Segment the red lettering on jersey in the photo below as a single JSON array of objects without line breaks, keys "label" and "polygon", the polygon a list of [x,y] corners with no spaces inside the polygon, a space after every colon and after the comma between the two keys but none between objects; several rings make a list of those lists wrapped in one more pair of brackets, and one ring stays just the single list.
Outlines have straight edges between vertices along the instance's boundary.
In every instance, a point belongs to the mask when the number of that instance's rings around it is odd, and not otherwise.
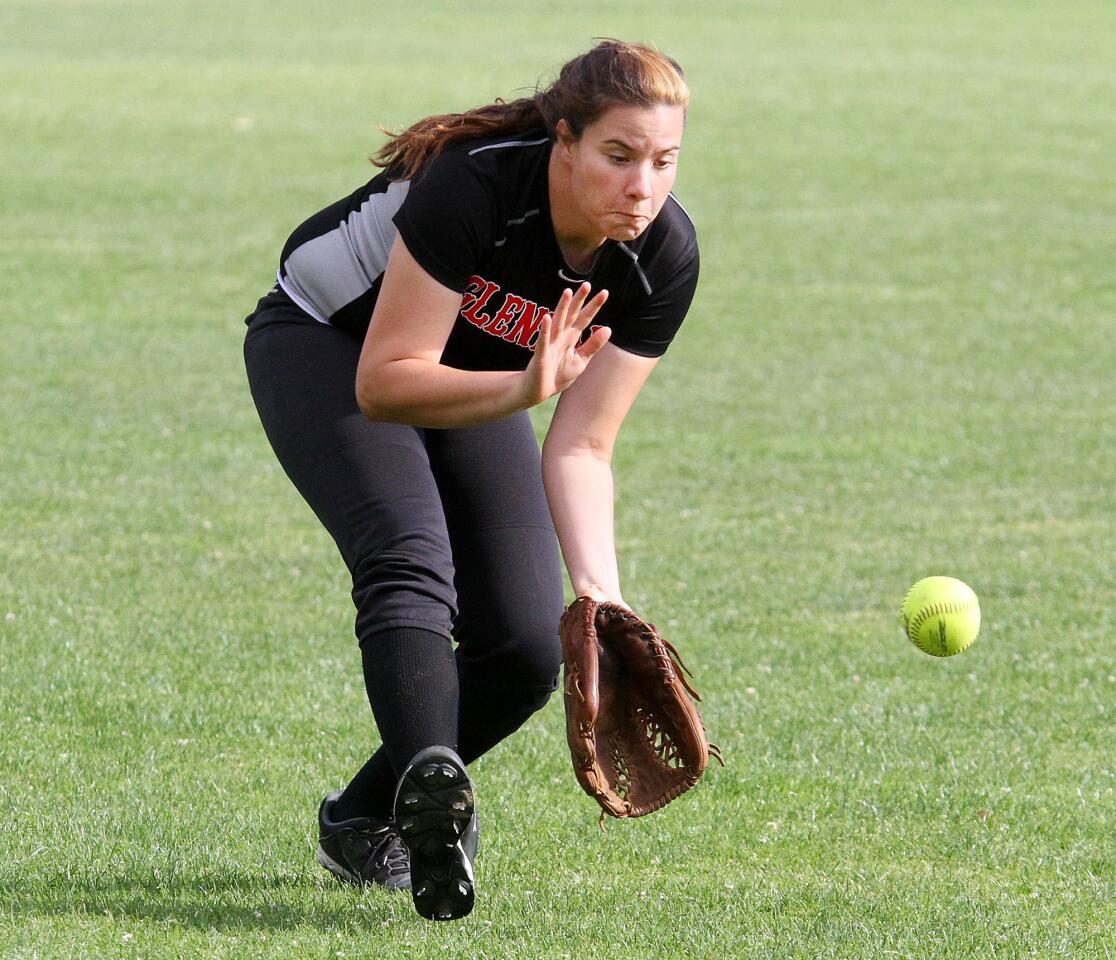
[{"label": "red lettering on jersey", "polygon": [[495,293],[500,289],[499,285],[479,277],[475,277],[470,280],[469,286],[474,287],[474,281],[478,281],[485,286],[481,290],[478,285],[476,294],[472,294],[467,290],[466,295],[474,298],[472,303],[466,308],[464,304],[465,297],[463,297],[463,306],[461,310],[461,315],[472,324],[482,328],[491,321],[490,317],[481,311]]},{"label": "red lettering on jersey", "polygon": [[503,338],[533,351],[538,334],[539,327],[544,316],[550,315],[550,311],[533,302],[527,302],[525,308],[520,314],[515,325],[508,333]]},{"label": "red lettering on jersey", "polygon": [[544,317],[550,315],[550,311],[536,303],[516,294],[508,293],[494,315],[490,315],[483,310],[501,289],[500,285],[477,275],[470,277],[462,296],[460,314],[463,318],[486,333],[498,337],[507,342],[533,351],[538,338],[539,328]]},{"label": "red lettering on jersey", "polygon": [[505,338],[517,313],[519,313],[525,308],[527,301],[522,297],[509,293],[506,297],[503,304],[484,329],[486,333]]},{"label": "red lettering on jersey", "polygon": [[481,291],[485,288],[486,282],[482,277],[474,275],[469,280],[462,296],[461,310],[462,312],[472,307],[475,303]]}]

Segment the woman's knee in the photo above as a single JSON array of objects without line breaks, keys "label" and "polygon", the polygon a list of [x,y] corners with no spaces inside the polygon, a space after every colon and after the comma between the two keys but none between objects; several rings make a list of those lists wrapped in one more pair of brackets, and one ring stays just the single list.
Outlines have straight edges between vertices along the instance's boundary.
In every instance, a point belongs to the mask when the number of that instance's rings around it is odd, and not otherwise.
[{"label": "woman's knee", "polygon": [[459,687],[463,712],[467,712],[473,722],[478,722],[482,716],[491,724],[502,729],[505,734],[517,728],[531,716],[545,706],[558,686],[558,672],[557,668],[540,683],[536,682],[543,676],[511,678],[479,677],[462,673],[459,666]]},{"label": "woman's knee", "polygon": [[475,680],[496,685],[506,694],[526,703],[538,699],[538,708],[542,706],[555,686],[562,660],[561,646],[558,634],[558,618],[527,613],[516,622],[489,623],[480,636],[473,630],[464,636],[459,632],[458,664],[464,682]]}]

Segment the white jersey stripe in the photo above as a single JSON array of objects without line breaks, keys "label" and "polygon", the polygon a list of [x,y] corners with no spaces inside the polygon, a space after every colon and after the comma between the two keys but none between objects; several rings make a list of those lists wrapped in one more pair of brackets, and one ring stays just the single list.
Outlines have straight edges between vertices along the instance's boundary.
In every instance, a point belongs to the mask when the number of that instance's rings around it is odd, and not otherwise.
[{"label": "white jersey stripe", "polygon": [[277,272],[277,278],[279,287],[288,295],[295,304],[317,321],[323,324],[330,325],[329,321],[321,316],[315,307],[304,298],[298,290],[286,282],[281,272]]},{"label": "white jersey stripe", "polygon": [[[540,207],[526,211],[521,217],[512,219],[506,222],[505,226],[520,225],[524,224],[527,219],[540,213]],[[494,242],[494,246],[498,248],[503,246],[507,241],[507,234],[499,240]]]},{"label": "white jersey stripe", "polygon": [[635,270],[647,295],[651,295],[653,290],[648,279],[639,262],[638,254],[633,251],[623,242],[617,241],[617,248],[624,252],[632,261]]},{"label": "white jersey stripe", "polygon": [[471,156],[484,151],[500,148],[511,147],[516,147],[535,146],[547,143],[549,138],[542,138],[537,140],[527,141],[508,141],[495,144],[491,144],[479,147],[469,151],[467,155]]},{"label": "white jersey stripe", "polygon": [[308,303],[317,305],[317,310],[309,311],[314,317],[330,316],[365,293],[386,267],[389,252],[397,232],[392,219],[404,200],[410,187],[409,180],[391,183],[385,192],[373,194],[334,228],[300,245],[290,253],[283,265],[281,276],[283,289],[305,310]]},{"label": "white jersey stripe", "polygon": [[669,199],[673,200],[678,207],[686,216],[692,226],[696,227],[691,216],[675,195],[672,192],[668,194]]}]

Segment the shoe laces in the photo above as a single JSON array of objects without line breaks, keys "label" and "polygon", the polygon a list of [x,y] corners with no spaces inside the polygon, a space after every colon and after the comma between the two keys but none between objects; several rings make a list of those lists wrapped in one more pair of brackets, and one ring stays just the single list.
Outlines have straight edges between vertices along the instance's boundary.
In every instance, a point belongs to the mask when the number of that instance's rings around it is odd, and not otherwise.
[{"label": "shoe laces", "polygon": [[402,878],[410,875],[409,854],[393,824],[362,831],[369,844],[369,854],[365,868],[370,868],[377,873],[386,872],[388,878]]}]

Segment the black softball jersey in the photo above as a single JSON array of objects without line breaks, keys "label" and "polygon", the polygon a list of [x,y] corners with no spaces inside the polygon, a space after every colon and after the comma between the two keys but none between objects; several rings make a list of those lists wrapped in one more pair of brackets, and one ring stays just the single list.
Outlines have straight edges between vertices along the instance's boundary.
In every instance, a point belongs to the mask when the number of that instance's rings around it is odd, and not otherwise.
[{"label": "black softball jersey", "polygon": [[385,170],[350,196],[311,216],[294,231],[282,251],[278,280],[280,288],[310,316],[364,338],[393,241],[398,232],[415,260],[437,281],[462,295],[461,308],[441,358],[443,364],[469,370],[517,370],[526,367],[543,316],[554,308],[563,290],[588,280],[594,290],[608,289],[609,297],[594,323],[610,327],[612,344],[646,358],[664,354],[693,300],[700,260],[693,223],[672,194],[648,229],[630,242],[605,241],[588,273],[576,273],[566,264],[554,235],[548,200],[549,139],[542,134],[466,141],[450,146],[411,181],[393,181]]}]

